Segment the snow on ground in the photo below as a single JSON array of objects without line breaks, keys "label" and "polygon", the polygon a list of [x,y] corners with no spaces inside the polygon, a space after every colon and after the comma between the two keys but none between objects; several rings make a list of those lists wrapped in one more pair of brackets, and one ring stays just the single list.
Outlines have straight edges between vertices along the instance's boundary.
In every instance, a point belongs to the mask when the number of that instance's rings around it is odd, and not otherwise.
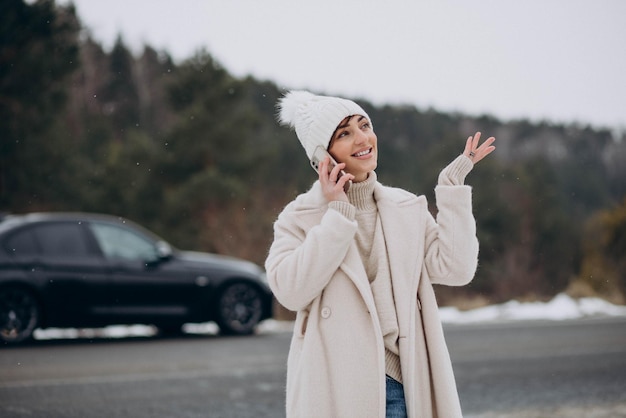
[{"label": "snow on ground", "polygon": [[[597,298],[588,298],[574,299],[564,294],[560,294],[548,302],[534,302],[522,303],[515,301],[464,311],[451,307],[440,307],[440,315],[443,323],[460,324],[507,321],[544,320],[555,321],[594,317],[626,317],[626,306],[618,306]],[[131,326],[112,326],[94,329],[63,329],[53,328],[35,331],[35,338],[39,340],[51,339],[100,338],[147,337],[157,335],[157,328],[150,326],[135,325]],[[293,327],[293,321],[286,321],[266,320],[258,326],[258,333],[290,332]],[[202,324],[186,324],[183,329],[188,333],[214,335],[218,334],[218,327],[212,322]]]},{"label": "snow on ground", "polygon": [[512,301],[502,304],[489,306],[466,311],[461,311],[453,307],[446,307],[440,308],[440,315],[443,323],[469,323],[503,321],[538,320],[568,320],[589,317],[626,316],[626,306],[618,306],[598,298],[588,298],[574,299],[564,294],[560,294],[548,302],[533,302],[523,303]]}]

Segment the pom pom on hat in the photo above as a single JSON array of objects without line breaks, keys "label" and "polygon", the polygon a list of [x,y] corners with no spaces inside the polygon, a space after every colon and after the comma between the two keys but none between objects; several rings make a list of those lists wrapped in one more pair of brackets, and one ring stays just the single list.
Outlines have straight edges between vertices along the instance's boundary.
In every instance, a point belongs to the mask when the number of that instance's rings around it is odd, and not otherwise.
[{"label": "pom pom on hat", "polygon": [[321,146],[327,149],[331,140],[332,135],[340,122],[348,116],[357,115],[365,116],[371,122],[369,117],[359,105],[349,100],[335,97],[315,95],[306,91],[291,91],[278,101],[278,121],[283,125],[288,126],[295,130],[297,136],[310,159],[316,147]]},{"label": "pom pom on hat", "polygon": [[300,107],[315,99],[315,95],[306,91],[290,91],[283,98],[279,100],[279,121],[282,125],[289,126],[295,130],[297,114]]}]

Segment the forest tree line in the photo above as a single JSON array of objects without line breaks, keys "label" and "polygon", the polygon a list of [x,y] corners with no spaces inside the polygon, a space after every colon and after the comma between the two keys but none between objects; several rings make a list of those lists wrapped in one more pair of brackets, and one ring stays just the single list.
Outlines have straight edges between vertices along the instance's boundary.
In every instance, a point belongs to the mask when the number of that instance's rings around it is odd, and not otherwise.
[{"label": "forest tree line", "polygon": [[[0,212],[17,213],[40,211],[86,211],[112,214],[135,220],[179,247],[244,257],[262,265],[273,236],[272,223],[284,205],[309,187],[316,178],[294,133],[276,124],[276,101],[288,87],[250,77],[236,78],[204,49],[181,63],[174,62],[168,53],[146,46],[139,56],[132,55],[121,36],[108,52],[82,26],[72,5],[61,6],[50,0],[5,0],[0,9]],[[611,131],[578,124],[559,124],[522,120],[504,121],[488,116],[475,117],[407,106],[376,106],[358,97],[352,97],[371,115],[380,144],[378,176],[381,182],[427,196],[435,215],[434,189],[439,171],[461,152],[465,138],[477,131],[497,137],[497,151],[468,175],[467,183],[473,186],[474,208],[481,245],[479,268],[472,285],[457,289],[437,287],[440,302],[460,304],[464,300],[498,302],[511,299],[548,298],[566,290],[574,295],[596,294],[623,304],[626,287],[626,138],[617,138]]]}]

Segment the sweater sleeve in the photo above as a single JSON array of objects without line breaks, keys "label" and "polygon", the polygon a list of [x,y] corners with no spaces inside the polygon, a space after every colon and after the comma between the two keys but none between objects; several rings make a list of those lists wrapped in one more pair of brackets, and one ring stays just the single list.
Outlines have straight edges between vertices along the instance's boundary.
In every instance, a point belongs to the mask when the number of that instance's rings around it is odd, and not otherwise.
[{"label": "sweater sleeve", "polygon": [[356,216],[356,210],[355,206],[347,202],[337,201],[333,201],[329,203],[329,208],[335,210],[343,215],[350,220],[354,220]]},{"label": "sweater sleeve", "polygon": [[283,211],[274,225],[274,240],[271,246],[265,264],[270,287],[279,302],[288,309],[295,311],[303,309],[322,292],[342,262],[357,231],[357,222],[349,217],[349,208],[344,208],[348,213],[347,217],[341,209],[337,210],[331,207],[324,213],[319,224],[306,231],[297,226],[294,213],[288,209]]},{"label": "sweater sleeve", "polygon": [[463,185],[465,178],[473,168],[473,164],[471,160],[464,155],[460,155],[448,165],[442,170],[438,179],[438,184],[450,186],[457,185]]},{"label": "sweater sleeve", "polygon": [[464,178],[473,166],[470,159],[461,155],[443,170],[439,178],[439,183],[435,190],[435,194],[438,212],[436,220],[431,216],[427,217],[425,244],[425,266],[433,283],[449,285],[465,285],[473,279],[477,267],[479,246],[476,234],[476,224],[472,211],[471,186],[462,185]]}]

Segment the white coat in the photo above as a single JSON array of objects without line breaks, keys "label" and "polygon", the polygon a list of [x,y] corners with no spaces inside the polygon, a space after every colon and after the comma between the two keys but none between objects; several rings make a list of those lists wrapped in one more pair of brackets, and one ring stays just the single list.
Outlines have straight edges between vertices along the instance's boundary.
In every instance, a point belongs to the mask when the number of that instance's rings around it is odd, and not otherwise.
[{"label": "white coat", "polygon": [[[288,360],[286,404],[287,417],[345,418],[354,417],[385,418],[385,350],[375,304],[365,269],[354,239],[358,225],[327,205],[317,181],[310,191],[299,196],[283,209],[274,226],[275,237],[266,262],[269,283],[278,301],[287,308],[297,312]],[[377,183],[374,191],[386,243],[399,328],[399,350],[408,417],[461,417],[461,410],[451,363],[440,321],[432,284],[463,285],[473,278],[477,265],[478,247],[469,186],[438,186],[435,190],[438,210],[437,221],[429,212],[426,198]]]}]

